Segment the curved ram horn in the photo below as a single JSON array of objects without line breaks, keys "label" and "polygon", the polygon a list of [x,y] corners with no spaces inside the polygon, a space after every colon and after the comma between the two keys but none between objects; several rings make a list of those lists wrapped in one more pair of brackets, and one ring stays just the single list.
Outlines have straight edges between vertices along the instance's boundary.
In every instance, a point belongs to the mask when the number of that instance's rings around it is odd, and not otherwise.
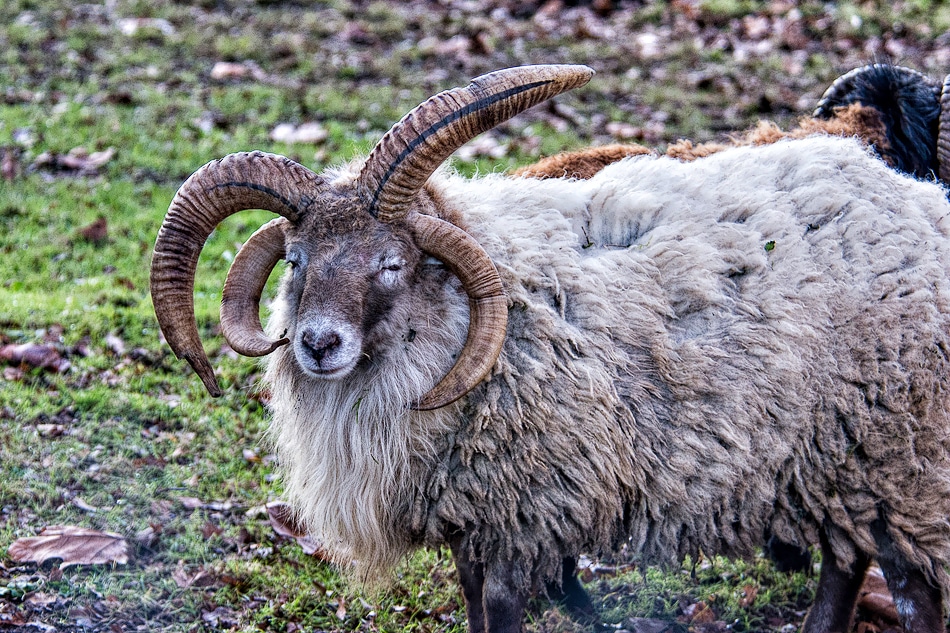
[{"label": "curved ram horn", "polygon": [[[519,66],[474,78],[469,86],[446,91],[432,97],[404,116],[376,145],[364,164],[357,181],[357,190],[373,216],[385,223],[406,217],[415,197],[433,172],[457,149],[476,136],[527,109],[562,92],[584,85],[594,75],[590,67],[575,65]],[[489,257],[473,238],[454,226],[431,217],[413,213],[410,220],[418,246],[446,264],[462,281],[470,301],[470,321],[466,344],[455,364],[446,376],[413,406],[420,410],[439,408],[461,397],[481,381],[497,359],[504,341],[507,321],[507,303],[499,276]]]},{"label": "curved ram horn", "polygon": [[155,311],[162,331],[176,355],[188,361],[212,396],[222,395],[211,366],[201,344],[194,313],[194,277],[200,253],[205,241],[220,221],[244,209],[265,209],[278,213],[292,222],[297,222],[305,212],[323,181],[317,174],[286,158],[261,152],[233,154],[206,164],[185,181],[173,198],[157,238],[152,259],[150,287]]},{"label": "curved ram horn", "polygon": [[593,76],[594,70],[582,65],[541,65],[517,67],[494,72],[476,78],[466,87],[449,90],[435,95],[408,113],[385,134],[369,155],[360,174],[357,186],[372,215],[385,223],[406,216],[413,199],[429,177],[454,151],[479,134],[492,128],[521,112],[562,92],[584,85]]},{"label": "curved ram horn", "polygon": [[284,337],[275,341],[268,338],[263,331],[259,316],[260,298],[269,276],[277,262],[285,257],[285,228],[289,222],[284,218],[277,218],[265,224],[248,239],[236,256],[229,270],[223,290],[220,315],[223,335],[234,350],[243,356],[257,357],[267,355],[290,341]]},{"label": "curved ram horn", "polygon": [[421,249],[444,262],[460,280],[469,298],[470,318],[467,340],[455,364],[445,377],[412,407],[418,410],[428,410],[442,407],[460,398],[482,381],[494,364],[500,354],[505,337],[507,324],[507,300],[495,266],[482,248],[469,234],[452,224],[431,216],[414,213],[408,217],[415,241]]},{"label": "curved ram horn", "polygon": [[937,144],[938,178],[945,183],[950,183],[950,74],[944,79],[940,100],[940,109]]},{"label": "curved ram horn", "polygon": [[905,81],[922,81],[933,88],[936,97],[939,92],[939,87],[931,78],[916,70],[910,68],[877,63],[863,66],[852,70],[839,77],[828,87],[819,100],[812,116],[816,118],[830,118],[833,114],[834,108],[852,103],[847,98],[867,75],[884,70],[894,73],[895,78],[900,78]]}]

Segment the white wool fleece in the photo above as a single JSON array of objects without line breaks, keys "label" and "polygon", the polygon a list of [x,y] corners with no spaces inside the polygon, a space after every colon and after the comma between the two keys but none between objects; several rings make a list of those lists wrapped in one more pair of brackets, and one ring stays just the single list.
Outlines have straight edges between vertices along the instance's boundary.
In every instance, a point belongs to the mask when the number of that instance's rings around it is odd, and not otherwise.
[{"label": "white wool fleece", "polygon": [[[749,555],[768,529],[790,543],[816,543],[819,525],[830,524],[834,552],[846,565],[858,550],[874,555],[870,524],[881,518],[902,551],[943,583],[950,558],[950,400],[950,289],[949,206],[943,189],[897,174],[851,139],[817,137],[729,150],[689,163],[649,156],[624,159],[585,181],[514,179],[498,176],[468,180],[439,171],[427,185],[435,200],[461,214],[466,228],[494,259],[509,297],[507,341],[489,379],[452,407],[426,414],[387,404],[406,401],[382,392],[401,388],[395,379],[366,387],[378,405],[362,403],[360,425],[351,424],[352,414],[326,405],[345,402],[330,386],[295,374],[286,350],[275,353],[266,378],[273,385],[274,436],[281,450],[290,495],[312,526],[344,557],[358,558],[367,576],[380,572],[416,545],[444,543],[459,527],[466,531],[462,546],[484,561],[514,561],[527,583],[558,577],[562,558],[618,545],[630,537],[646,558],[668,562],[689,553]],[[415,357],[399,358],[414,382],[450,365],[467,326],[464,298],[454,289],[432,299],[449,330],[442,343]],[[374,475],[362,486],[345,482],[362,468]],[[271,329],[289,327],[279,310]]]}]

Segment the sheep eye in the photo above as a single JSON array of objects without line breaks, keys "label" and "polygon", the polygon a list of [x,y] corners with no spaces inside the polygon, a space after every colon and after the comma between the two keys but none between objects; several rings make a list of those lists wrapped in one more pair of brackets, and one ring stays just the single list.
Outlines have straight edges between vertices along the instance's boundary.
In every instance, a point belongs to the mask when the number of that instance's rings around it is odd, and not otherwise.
[{"label": "sheep eye", "polygon": [[379,271],[380,273],[391,272],[396,272],[401,271],[406,261],[397,255],[392,255],[390,256],[383,257],[378,260]]},{"label": "sheep eye", "polygon": [[286,264],[295,272],[299,272],[300,264],[301,266],[299,253],[288,253],[285,259]]},{"label": "sheep eye", "polygon": [[399,278],[399,274],[405,263],[401,258],[392,257],[388,257],[380,261],[376,279],[385,286],[394,286]]}]

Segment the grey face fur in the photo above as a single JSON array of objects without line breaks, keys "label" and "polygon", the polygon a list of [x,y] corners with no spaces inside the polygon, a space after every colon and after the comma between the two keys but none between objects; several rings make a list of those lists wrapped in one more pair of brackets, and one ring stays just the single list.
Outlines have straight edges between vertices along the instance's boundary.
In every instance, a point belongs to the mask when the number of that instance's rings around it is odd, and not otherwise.
[{"label": "grey face fur", "polygon": [[[287,240],[287,261],[291,270],[285,282],[284,292],[296,314],[296,330],[293,336],[294,354],[301,368],[310,376],[336,380],[346,376],[361,363],[370,363],[391,341],[392,336],[409,336],[391,321],[394,313],[401,313],[411,301],[426,300],[418,295],[421,252],[413,242],[406,227],[398,223],[383,224],[369,217],[359,222],[351,221],[355,214],[349,213],[342,222],[335,222],[322,215],[319,227],[309,226]],[[345,224],[352,228],[346,233],[323,234],[329,224]]]}]

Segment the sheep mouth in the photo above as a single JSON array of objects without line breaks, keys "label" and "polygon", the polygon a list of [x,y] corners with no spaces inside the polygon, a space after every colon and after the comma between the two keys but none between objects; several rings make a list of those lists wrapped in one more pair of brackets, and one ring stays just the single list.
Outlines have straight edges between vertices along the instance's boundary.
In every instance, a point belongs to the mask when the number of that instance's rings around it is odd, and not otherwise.
[{"label": "sheep mouth", "polygon": [[327,369],[316,369],[304,366],[305,371],[313,376],[325,379],[336,379],[341,378],[347,374],[348,374],[351,368],[347,367]]},{"label": "sheep mouth", "polygon": [[339,379],[349,374],[357,366],[360,356],[360,341],[355,339],[345,327],[309,327],[302,330],[295,340],[294,350],[297,362],[306,373],[314,377],[324,379]]},{"label": "sheep mouth", "polygon": [[352,361],[350,362],[318,362],[311,358],[303,357],[297,355],[297,363],[305,373],[315,378],[330,380],[335,380],[343,378],[353,370],[357,363]]}]

